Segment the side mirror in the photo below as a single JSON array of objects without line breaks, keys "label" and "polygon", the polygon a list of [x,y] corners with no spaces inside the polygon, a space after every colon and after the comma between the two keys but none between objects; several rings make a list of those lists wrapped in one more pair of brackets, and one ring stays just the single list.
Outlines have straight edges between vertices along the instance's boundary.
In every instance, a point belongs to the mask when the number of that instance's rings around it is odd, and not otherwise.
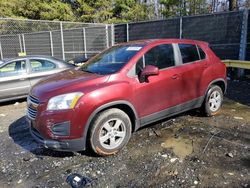
[{"label": "side mirror", "polygon": [[147,78],[150,76],[157,75],[159,74],[159,70],[158,67],[151,65],[146,65],[142,71],[139,77],[140,78],[140,82],[147,82]]},{"label": "side mirror", "polygon": [[85,56],[79,56],[77,57],[76,57],[69,61],[69,63],[70,63],[76,66],[81,66],[82,65],[90,59],[83,57]]}]

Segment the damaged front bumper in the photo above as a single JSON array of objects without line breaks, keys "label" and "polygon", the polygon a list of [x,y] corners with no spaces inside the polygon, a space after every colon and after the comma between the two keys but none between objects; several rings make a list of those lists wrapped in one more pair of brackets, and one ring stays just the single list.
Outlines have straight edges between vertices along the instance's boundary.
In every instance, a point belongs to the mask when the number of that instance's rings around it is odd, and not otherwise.
[{"label": "damaged front bumper", "polygon": [[32,122],[28,119],[27,119],[29,124],[30,130],[30,132],[32,136],[35,140],[46,148],[55,150],[64,151],[80,151],[85,150],[85,140],[83,137],[78,139],[62,140],[56,140],[46,139],[32,126]]}]

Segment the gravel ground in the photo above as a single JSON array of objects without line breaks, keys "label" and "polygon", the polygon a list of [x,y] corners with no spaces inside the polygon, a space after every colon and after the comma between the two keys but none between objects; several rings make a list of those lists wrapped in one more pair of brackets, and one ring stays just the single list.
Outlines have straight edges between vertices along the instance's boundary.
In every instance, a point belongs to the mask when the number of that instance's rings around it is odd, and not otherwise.
[{"label": "gravel ground", "polygon": [[216,117],[201,117],[197,111],[191,111],[148,126],[134,133],[129,143],[121,152],[116,155],[108,157],[98,157],[88,152],[72,153],[51,151],[43,148],[33,140],[28,130],[28,126],[24,116],[25,112],[26,102],[22,101],[0,104],[0,187],[70,187],[66,181],[68,176],[76,173],[91,179],[90,187],[250,187],[250,80],[237,81],[229,82],[228,92],[221,111]]}]

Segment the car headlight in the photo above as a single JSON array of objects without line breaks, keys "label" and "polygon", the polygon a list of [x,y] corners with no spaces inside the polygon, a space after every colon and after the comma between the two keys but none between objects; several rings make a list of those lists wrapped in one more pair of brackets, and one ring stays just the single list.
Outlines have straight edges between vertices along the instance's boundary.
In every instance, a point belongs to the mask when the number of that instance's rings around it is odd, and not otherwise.
[{"label": "car headlight", "polygon": [[48,103],[47,108],[47,110],[59,110],[70,109],[74,108],[77,102],[82,95],[83,97],[83,93],[79,92],[73,92],[75,93],[70,93],[56,96],[51,98]]}]

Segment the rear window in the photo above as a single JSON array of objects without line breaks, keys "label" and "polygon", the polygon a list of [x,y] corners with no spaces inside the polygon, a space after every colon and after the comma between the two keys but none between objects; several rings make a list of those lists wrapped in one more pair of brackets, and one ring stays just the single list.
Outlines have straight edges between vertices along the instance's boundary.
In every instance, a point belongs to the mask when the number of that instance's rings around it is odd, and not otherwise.
[{"label": "rear window", "polygon": [[183,62],[183,64],[193,62],[199,60],[200,60],[196,45],[190,44],[179,44],[179,46]]}]

